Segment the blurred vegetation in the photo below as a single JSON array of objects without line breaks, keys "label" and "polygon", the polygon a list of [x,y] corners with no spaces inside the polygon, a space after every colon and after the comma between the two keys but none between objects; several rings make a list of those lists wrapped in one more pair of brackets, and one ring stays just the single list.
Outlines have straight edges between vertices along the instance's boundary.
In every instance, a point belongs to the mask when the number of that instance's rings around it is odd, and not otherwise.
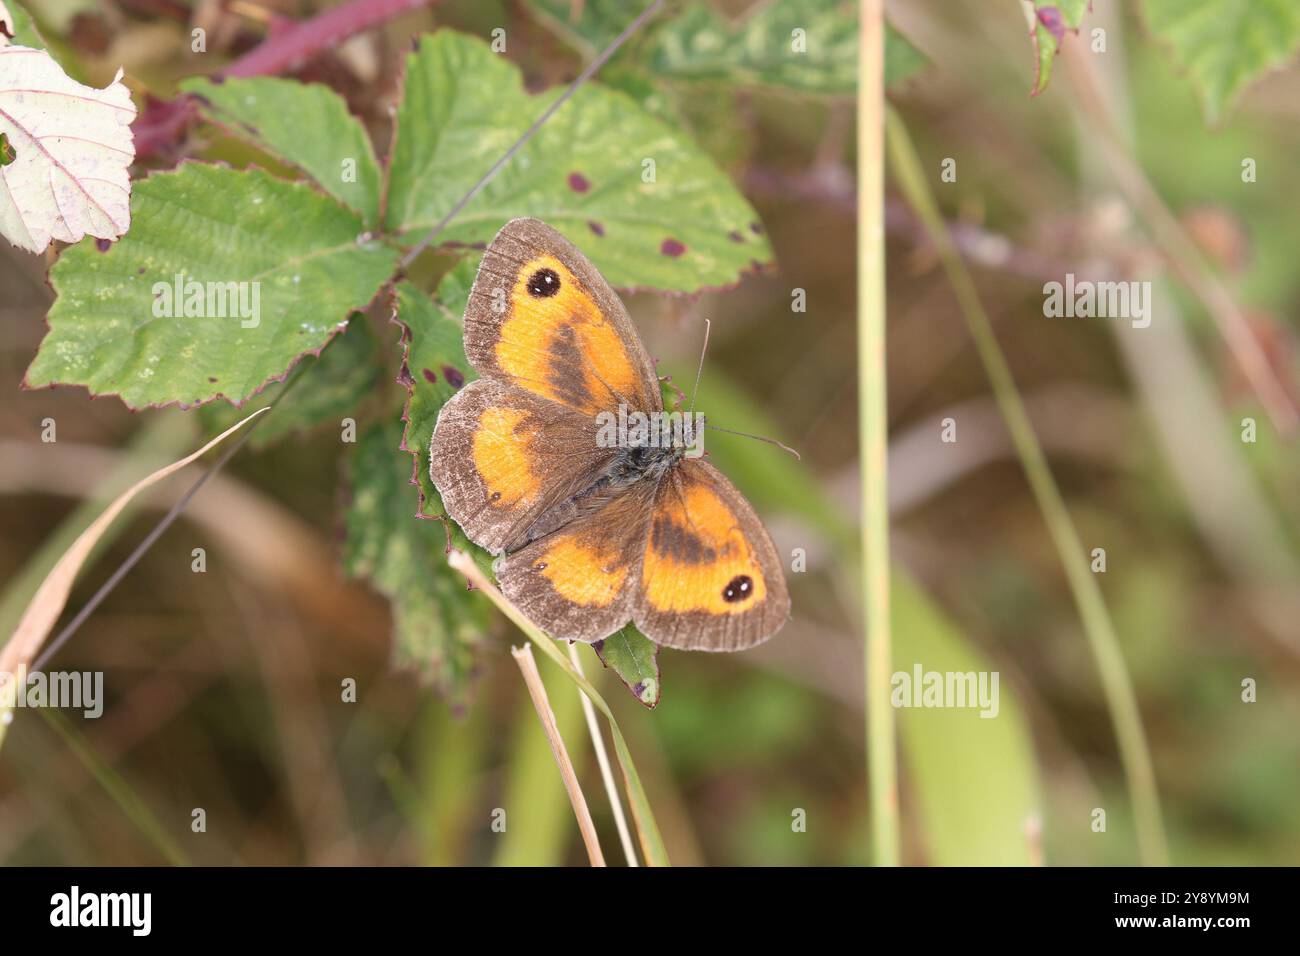
[{"label": "blurred vegetation", "polygon": [[[1143,218],[1096,157],[1097,119],[1082,94],[1089,69],[1116,89],[1140,170],[1247,313],[1280,379],[1295,397],[1300,280],[1295,273],[1293,181],[1300,79],[1294,68],[1263,75],[1208,127],[1195,75],[1135,5],[1095,0],[1078,35],[1067,33],[1046,90],[1031,99],[1036,59],[1019,5],[917,0],[888,8],[905,48],[890,96],[918,147],[1086,547],[1105,546],[1109,564],[1100,582],[1123,647],[1153,755],[1173,863],[1289,864],[1300,858],[1300,578],[1300,445],[1270,427],[1206,305],[1169,269]],[[476,617],[473,694],[449,701],[393,662],[392,614],[383,596],[343,574],[343,475],[358,465],[333,424],[300,434],[273,435],[266,429],[192,504],[57,658],[56,668],[105,670],[106,716],[57,724],[20,714],[0,755],[0,860],[10,864],[268,863],[582,864],[586,859],[553,760],[507,648],[523,638],[497,615]],[[743,655],[660,654],[661,703],[647,711],[588,653],[583,663],[619,718],[675,864],[857,864],[868,860],[857,563],[852,69],[788,82],[751,57],[687,58],[691,41],[750,6],[737,0],[672,14],[608,65],[599,78],[688,132],[755,206],[779,267],[702,296],[626,296],[649,350],[681,385],[693,377],[703,315],[714,324],[699,404],[720,425],[792,441],[804,458],[718,434],[709,455],[756,504],[783,553],[806,549],[808,572],[790,576],[795,618],[773,642]],[[888,303],[896,668],[999,670],[1003,705],[993,721],[969,711],[900,710],[905,863],[1131,864],[1138,858],[1112,723],[1059,561],[1001,422],[951,289],[913,213],[890,193]],[[25,392],[18,385],[45,331],[47,261],[1,252],[0,577],[6,584],[0,615],[10,628],[39,564],[126,475],[195,446],[213,422],[176,409],[132,413],[77,389]],[[258,44],[267,13],[304,18],[317,6],[61,2],[31,5],[51,47],[73,74],[102,84],[121,63],[134,90],[171,97],[180,81]],[[529,91],[570,80],[610,33],[565,26],[572,4],[448,0],[353,38],[293,74],[338,89],[378,144],[387,144],[400,64],[414,35],[443,26],[487,39],[502,24]],[[1043,318],[1043,282],[1111,267],[1158,284],[1153,330],[1111,320]],[[611,862],[618,845],[572,685],[544,660],[543,675]],[[341,343],[388,364],[379,385],[312,397],[333,417],[349,402],[392,402],[400,361],[395,328],[373,309]],[[139,507],[79,583],[69,607],[79,608],[153,524],[158,508]],[[197,126],[179,152],[293,175],[242,144]],[[798,3],[829,25],[852,63],[853,4]],[[1264,520],[1276,540],[1243,566],[1232,518]],[[1212,400],[1218,420],[1179,421],[1185,403],[1188,380]],[[1180,328],[1191,343],[1189,372],[1154,333],[1160,326]],[[189,52],[189,29],[202,21],[212,39],[205,60]],[[448,264],[425,260],[412,276],[428,285]],[[940,420],[958,418],[957,446],[938,442]],[[1091,25],[1106,25],[1107,52],[1090,53]],[[1257,418],[1260,441],[1243,445],[1238,421]],[[191,573],[191,549],[209,549],[207,573]],[[58,443],[40,444],[40,421],[58,421]],[[1241,183],[1244,156],[1258,161],[1258,183]],[[1258,703],[1241,702],[1241,680],[1258,681]],[[190,832],[193,808],[207,810],[207,833]],[[356,704],[339,700],[343,678],[358,683]],[[1090,829],[1094,807],[1107,809],[1107,833]],[[957,159],[956,183],[938,177],[946,157]],[[794,288],[807,291],[807,313],[790,310]],[[588,1],[591,17],[623,6]]]}]

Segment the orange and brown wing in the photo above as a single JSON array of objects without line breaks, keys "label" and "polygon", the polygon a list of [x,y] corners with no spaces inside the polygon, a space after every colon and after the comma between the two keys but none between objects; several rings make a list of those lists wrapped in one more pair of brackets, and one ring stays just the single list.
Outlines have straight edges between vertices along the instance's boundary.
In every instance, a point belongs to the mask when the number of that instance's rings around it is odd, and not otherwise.
[{"label": "orange and brown wing", "polygon": [[586,257],[556,230],[535,219],[515,219],[503,227],[486,250],[468,300],[465,316],[465,350],[470,363],[485,377],[494,377],[589,416],[627,404],[630,410],[655,411],[663,408],[655,370],[620,299]]},{"label": "orange and brown wing", "polygon": [[591,485],[607,465],[612,453],[598,446],[595,420],[525,391],[481,378],[462,388],[441,410],[430,446],[430,474],[448,514],[460,525],[470,539],[494,554],[524,545],[539,520]]},{"label": "orange and brown wing", "polygon": [[731,651],[748,648],[773,636],[789,617],[790,602],[778,555],[768,533],[747,501],[719,471],[701,460],[686,460],[672,470],[659,484],[644,544],[634,622],[653,641],[664,646],[692,650]]},{"label": "orange and brown wing", "polygon": [[636,581],[656,484],[647,480],[606,495],[598,492],[575,503],[575,513],[564,526],[503,559],[495,570],[503,593],[535,623],[556,638],[593,642],[607,637],[630,620],[636,597]]}]

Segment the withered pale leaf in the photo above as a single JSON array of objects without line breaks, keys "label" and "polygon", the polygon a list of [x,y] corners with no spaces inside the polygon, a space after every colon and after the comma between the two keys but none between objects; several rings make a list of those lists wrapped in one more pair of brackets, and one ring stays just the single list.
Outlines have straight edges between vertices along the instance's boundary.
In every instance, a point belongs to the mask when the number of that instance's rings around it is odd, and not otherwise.
[{"label": "withered pale leaf", "polygon": [[[0,234],[19,247],[39,254],[53,239],[73,243],[87,235],[113,240],[125,233],[130,223],[130,183],[127,169],[135,157],[130,125],[137,112],[119,72],[112,83],[100,90],[72,80],[45,51],[12,44],[0,46],[0,131],[7,146],[0,164]],[[0,8],[0,19],[9,15]]]}]

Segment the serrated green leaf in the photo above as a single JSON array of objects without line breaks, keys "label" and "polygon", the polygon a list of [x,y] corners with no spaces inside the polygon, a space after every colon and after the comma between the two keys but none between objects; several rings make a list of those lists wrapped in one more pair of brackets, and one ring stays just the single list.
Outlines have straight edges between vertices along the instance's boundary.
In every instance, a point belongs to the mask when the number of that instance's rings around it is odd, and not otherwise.
[{"label": "serrated green leaf", "polygon": [[460,258],[440,279],[433,298],[436,305],[459,325],[467,305],[470,291],[477,275],[482,256],[480,252]]},{"label": "serrated green leaf", "polygon": [[305,84],[294,80],[266,77],[224,80],[219,85],[199,76],[182,81],[180,89],[200,96],[206,116],[280,160],[304,171],[325,191],[361,215],[366,226],[375,226],[379,217],[382,175],[363,124],[349,112],[343,99],[323,84]]},{"label": "serrated green leaf", "polygon": [[[131,232],[102,253],[89,241],[67,249],[51,271],[51,282],[58,296],[48,315],[49,330],[27,374],[26,385],[82,384],[95,395],[118,394],[130,408],[172,404],[193,405],[221,396],[239,404],[285,373],[301,355],[319,352],[355,310],[365,307],[394,270],[397,252],[373,241],[357,241],[363,230],[359,217],[305,184],[285,182],[257,170],[241,171],[189,162],[173,172],[154,174],[134,185]],[[195,305],[184,293],[167,314],[177,275],[214,293],[203,297],[198,316],[185,316],[184,304]]]},{"label": "serrated green leaf", "polygon": [[1035,78],[1032,90],[1033,95],[1040,93],[1048,86],[1055,59],[1066,31],[1077,30],[1090,5],[1090,0],[1034,0],[1034,24],[1031,35],[1035,58]]},{"label": "serrated green leaf", "polygon": [[1145,17],[1153,34],[1168,44],[1180,64],[1188,71],[1200,95],[1207,121],[1215,123],[1244,89],[1264,71],[1282,64],[1300,49],[1300,5],[1293,0],[1144,0]]},{"label": "serrated green leaf", "polygon": [[[776,87],[803,93],[853,95],[856,89],[857,23],[856,5],[850,0],[782,0],[778,3],[757,3],[750,14],[735,24],[716,14],[709,4],[672,5],[615,57],[614,64],[620,78],[613,84],[624,90],[636,85],[624,75],[637,72],[646,80],[714,80],[740,85]],[[631,22],[624,0],[596,0],[576,5],[567,0],[531,0],[530,5],[537,19],[589,61]],[[887,22],[885,40],[885,86],[893,87],[926,66],[927,58]],[[793,48],[795,28],[803,30],[807,44],[803,54]],[[602,82],[611,83],[608,67],[602,71]]]},{"label": "serrated green leaf", "polygon": [[[440,243],[488,241],[508,220],[525,214],[542,218],[578,244],[614,286],[686,291],[734,283],[744,271],[771,260],[771,247],[756,230],[758,216],[723,173],[694,146],[625,95],[588,83],[573,96],[439,236]],[[559,94],[555,89],[532,97],[523,90],[519,70],[480,41],[446,30],[423,38],[417,51],[408,56],[404,97],[398,115],[387,210],[387,223],[413,241],[435,225]]]},{"label": "serrated green leaf", "polygon": [[[604,49],[633,21],[640,11],[623,0],[589,0],[576,4],[569,0],[530,0],[529,5],[536,19],[576,50],[587,60],[592,59]],[[653,31],[665,20],[665,14],[648,22],[640,35],[630,38],[629,43],[634,45],[648,32]]]},{"label": "serrated green leaf", "polygon": [[[443,518],[445,511],[430,476],[429,448],[441,407],[461,387],[478,376],[464,357],[462,325],[449,308],[431,298],[409,282],[403,281],[396,286],[392,319],[402,330],[399,343],[403,360],[397,381],[407,388],[408,396],[403,415],[404,427],[397,447],[409,454],[412,467],[405,480],[418,488],[414,513],[423,518]],[[471,542],[453,521],[444,518],[443,523],[453,546],[472,555],[487,574],[492,574],[492,556]],[[458,308],[463,309],[463,297]]]},{"label": "serrated green leaf", "polygon": [[401,428],[398,423],[374,425],[361,436],[347,466],[351,498],[345,517],[344,570],[351,576],[367,579],[391,601],[394,623],[393,654],[396,666],[415,667],[455,702],[464,702],[475,667],[475,648],[487,624],[488,605],[479,596],[467,590],[463,577],[449,568],[445,555],[445,539],[441,524],[416,517],[413,496],[400,493],[410,475],[410,458],[400,450]]},{"label": "serrated green leaf", "polygon": [[408,389],[403,448],[415,456],[412,482],[419,487],[418,515],[434,518],[444,513],[429,473],[429,447],[438,416],[443,406],[460,387],[478,376],[464,356],[462,327],[459,320],[411,283],[404,281],[397,284],[393,320],[403,328],[400,344],[403,364],[398,380]]},{"label": "serrated green leaf", "polygon": [[[759,6],[755,12],[734,25],[718,16],[708,4],[694,5],[659,31],[647,65],[653,76],[674,80],[719,81],[750,86],[776,87],[800,93],[826,95],[853,95],[856,90],[857,48],[857,5],[843,0],[786,0]],[[887,25],[885,39],[885,84],[891,87],[917,72],[926,63],[925,57],[893,28]]]},{"label": "serrated green leaf", "polygon": [[[278,400],[275,411],[251,435],[248,443],[257,448],[268,446],[291,434],[307,431],[327,423],[338,427],[344,417],[356,418],[360,404],[376,390],[384,365],[376,361],[378,344],[365,321],[354,318],[343,333],[331,339],[319,356],[304,357],[300,381],[280,400],[280,394],[288,383],[276,383],[263,390],[250,405],[268,405]],[[247,413],[222,402],[205,405],[199,412],[209,431],[221,431]]]},{"label": "serrated green leaf", "polygon": [[661,692],[660,671],[658,664],[659,647],[632,625],[628,624],[619,631],[592,645],[603,664],[614,671],[632,694],[648,708],[654,708],[659,701]]}]

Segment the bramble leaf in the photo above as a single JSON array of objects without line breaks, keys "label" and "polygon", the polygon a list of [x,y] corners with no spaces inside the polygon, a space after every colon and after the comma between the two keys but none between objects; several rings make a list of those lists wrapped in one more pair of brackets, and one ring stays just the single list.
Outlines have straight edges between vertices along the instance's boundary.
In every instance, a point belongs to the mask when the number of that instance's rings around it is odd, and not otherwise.
[{"label": "bramble leaf", "polygon": [[[708,79],[740,84],[779,87],[808,93],[852,95],[855,91],[857,18],[852,0],[783,0],[779,3],[755,4],[753,12],[733,23],[718,15],[705,3],[658,17],[614,59],[623,70],[632,69],[647,49],[652,70],[644,73],[657,79]],[[530,6],[538,20],[589,61],[629,24],[632,16],[623,0],[589,0],[581,5],[565,0],[531,0]],[[893,86],[920,70],[928,60],[887,22],[885,58],[886,86]],[[802,55],[793,49],[794,29],[803,30],[807,45]]]},{"label": "bramble leaf", "polygon": [[659,701],[661,692],[660,673],[658,662],[659,647],[642,634],[634,625],[628,624],[619,631],[593,645],[603,664],[613,670],[633,695],[648,708],[654,708]]},{"label": "bramble leaf", "polygon": [[400,451],[401,427],[397,422],[370,427],[359,439],[348,466],[350,499],[345,518],[344,570],[351,576],[366,578],[391,601],[394,622],[393,657],[396,666],[416,668],[457,705],[466,702],[475,668],[475,647],[487,626],[488,604],[480,597],[467,589],[463,577],[453,572],[446,561],[443,530],[438,522],[419,520],[413,512],[414,496],[397,493],[409,476],[409,457]]},{"label": "bramble leaf", "polygon": [[[694,5],[659,31],[646,67],[654,76],[672,80],[711,81],[781,88],[800,93],[826,95],[854,95],[856,87],[858,33],[855,5],[837,0],[788,0],[759,6],[756,12],[733,24],[716,14],[708,4]],[[924,67],[927,59],[900,34],[887,24],[885,38],[885,86],[894,86]]]},{"label": "bramble leaf", "polygon": [[[430,476],[429,447],[438,415],[443,405],[466,383],[478,377],[464,356],[462,326],[457,316],[464,306],[463,298],[455,314],[445,309],[411,283],[402,281],[396,287],[392,321],[401,327],[402,365],[398,381],[409,390],[403,418],[406,424],[400,447],[414,456],[414,467],[408,481],[420,489],[415,514],[429,518],[441,516],[444,512]],[[464,550],[486,557],[486,553],[464,540],[455,545]],[[488,557],[484,569],[490,571],[491,561]]]},{"label": "bramble leaf", "polygon": [[[691,143],[622,94],[588,83],[540,130],[439,236],[440,243],[471,243],[488,241],[509,219],[530,214],[543,219],[577,243],[614,286],[689,291],[734,283],[744,271],[771,261],[771,247],[758,229],[756,213],[722,172]],[[446,30],[425,37],[407,60],[404,98],[398,113],[387,207],[387,223],[413,241],[435,225],[559,94],[556,89],[532,97],[523,90],[518,69],[477,40]]]},{"label": "bramble leaf", "polygon": [[1090,0],[1033,0],[1033,26],[1030,33],[1035,57],[1035,78],[1031,93],[1036,95],[1042,92],[1048,85],[1056,56],[1067,30],[1077,31],[1084,15],[1089,8]]},{"label": "bramble leaf", "polygon": [[1300,5],[1293,0],[1145,0],[1144,12],[1152,33],[1169,45],[1178,61],[1189,73],[1200,94],[1207,122],[1215,123],[1244,89],[1264,71],[1280,65],[1300,50]]},{"label": "bramble leaf", "polygon": [[135,185],[132,231],[104,252],[88,242],[66,250],[50,273],[58,297],[48,315],[49,330],[26,376],[27,387],[79,383],[96,395],[118,394],[129,407],[176,404],[188,406],[223,397],[238,405],[287,372],[303,354],[316,354],[345,324],[349,313],[365,307],[394,270],[397,252],[374,241],[359,241],[363,228],[358,216],[304,184],[283,181],[257,170],[241,171],[189,162],[175,171],[152,175]]},{"label": "bramble leaf", "polygon": [[[287,383],[277,382],[267,387],[249,404],[268,405],[278,400],[275,412],[250,436],[249,443],[254,447],[266,447],[292,434],[304,432],[328,423],[338,427],[346,416],[356,419],[363,402],[376,390],[385,365],[377,361],[378,345],[368,324],[359,317],[354,317],[343,332],[331,339],[318,356],[309,355],[303,358],[300,376],[306,380],[294,386],[281,400],[280,395]],[[209,431],[220,431],[241,417],[244,413],[223,402],[214,402],[200,409]]]},{"label": "bramble leaf", "polygon": [[[592,60],[632,22],[640,11],[629,6],[626,0],[587,0],[577,5],[570,0],[531,0],[528,4],[538,21],[579,52],[585,60]],[[669,14],[663,14],[650,20],[639,34],[629,38],[629,46],[634,47],[642,42],[646,32],[653,33]]]},{"label": "bramble leaf", "polygon": [[218,84],[197,76],[181,83],[181,89],[199,96],[210,119],[271,155],[306,172],[324,190],[361,216],[366,226],[375,226],[379,216],[382,175],[366,131],[359,119],[351,114],[342,98],[323,84],[273,78],[227,79]]}]

